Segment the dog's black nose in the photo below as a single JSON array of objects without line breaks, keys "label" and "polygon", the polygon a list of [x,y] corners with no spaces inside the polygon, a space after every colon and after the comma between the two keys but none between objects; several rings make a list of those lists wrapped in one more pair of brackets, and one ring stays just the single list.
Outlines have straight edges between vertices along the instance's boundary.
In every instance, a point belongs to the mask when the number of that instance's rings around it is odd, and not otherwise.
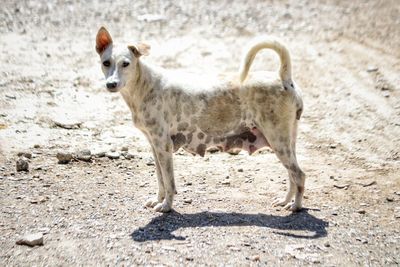
[{"label": "dog's black nose", "polygon": [[109,82],[107,83],[106,84],[107,88],[110,89],[115,89],[117,86],[117,82]]}]

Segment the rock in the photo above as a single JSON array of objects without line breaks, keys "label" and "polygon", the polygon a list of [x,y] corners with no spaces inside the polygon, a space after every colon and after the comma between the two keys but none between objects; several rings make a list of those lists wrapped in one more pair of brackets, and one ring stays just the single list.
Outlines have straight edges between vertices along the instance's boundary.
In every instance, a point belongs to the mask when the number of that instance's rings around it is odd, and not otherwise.
[{"label": "rock", "polygon": [[223,185],[230,185],[230,181],[224,181],[220,183]]},{"label": "rock", "polygon": [[120,157],[120,153],[116,152],[108,152],[104,154],[106,155],[105,156],[109,158],[110,159],[119,159]]},{"label": "rock", "polygon": [[192,199],[190,198],[187,198],[183,199],[183,202],[187,204],[191,204],[192,203]]},{"label": "rock", "polygon": [[18,172],[23,171],[27,171],[25,172],[29,171],[29,164],[27,159],[23,157],[22,157],[18,159],[16,163],[16,169]]},{"label": "rock", "polygon": [[348,184],[334,184],[334,188],[335,187],[339,189],[343,189],[347,190],[348,189],[350,185]]},{"label": "rock", "polygon": [[129,152],[125,154],[125,158],[127,159],[131,159],[135,158],[135,155],[133,153]]},{"label": "rock", "polygon": [[40,148],[41,146],[39,144],[35,144],[33,147],[36,149]]},{"label": "rock", "polygon": [[155,164],[153,159],[149,159],[146,163],[147,166],[154,166]]},{"label": "rock", "polygon": [[79,160],[87,162],[90,162],[92,158],[91,151],[89,149],[86,149],[79,151],[77,154],[76,158]]},{"label": "rock", "polygon": [[211,147],[207,149],[208,152],[213,153],[219,152],[221,150],[217,147]]},{"label": "rock", "polygon": [[242,169],[244,168],[240,168],[236,171],[241,172],[245,171]]},{"label": "rock", "polygon": [[330,245],[329,241],[325,241],[323,245],[326,247],[330,247]]},{"label": "rock", "polygon": [[378,71],[378,67],[374,66],[368,66],[367,71],[368,72],[374,72]]},{"label": "rock", "polygon": [[386,200],[389,202],[393,202],[394,200],[394,198],[390,196],[386,197]]},{"label": "rock", "polygon": [[81,155],[77,155],[77,159],[82,161],[89,162],[91,161],[92,157],[91,155],[83,155],[79,154]]},{"label": "rock", "polygon": [[39,246],[43,245],[43,233],[33,233],[35,234],[30,234],[25,236],[18,240],[16,242],[17,245],[25,245],[33,247],[34,246]]},{"label": "rock", "polygon": [[127,152],[129,150],[127,146],[123,146],[121,149],[121,151]]},{"label": "rock", "polygon": [[363,209],[361,209],[357,211],[359,214],[364,214],[367,212]]},{"label": "rock", "polygon": [[61,164],[67,164],[71,161],[73,157],[71,153],[65,152],[58,152],[56,156],[58,160],[58,163]]},{"label": "rock", "polygon": [[72,122],[68,121],[64,122],[64,121],[53,120],[53,123],[57,126],[61,128],[68,129],[79,129],[81,126],[82,122]]},{"label": "rock", "polygon": [[28,151],[22,151],[17,153],[18,157],[24,157],[28,159],[31,159],[32,157],[32,153]]},{"label": "rock", "polygon": [[251,259],[251,260],[257,262],[255,261],[260,261],[260,256],[258,255],[254,255],[256,256],[252,256]]},{"label": "rock", "polygon": [[89,156],[91,155],[91,151],[88,149],[83,149],[85,150],[81,150],[79,153],[80,155]]}]

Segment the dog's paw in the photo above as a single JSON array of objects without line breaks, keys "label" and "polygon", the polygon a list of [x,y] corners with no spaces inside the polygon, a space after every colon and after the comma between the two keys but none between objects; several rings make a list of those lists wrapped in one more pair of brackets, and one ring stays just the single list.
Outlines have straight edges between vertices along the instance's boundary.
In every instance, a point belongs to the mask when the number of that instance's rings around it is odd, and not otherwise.
[{"label": "dog's paw", "polygon": [[285,199],[276,198],[272,203],[273,208],[274,207],[281,206],[285,206],[287,205],[289,201],[288,201]]},{"label": "dog's paw", "polygon": [[155,205],[153,209],[158,212],[166,213],[171,211],[171,206],[165,201],[161,202],[163,203],[159,203]]},{"label": "dog's paw", "polygon": [[158,200],[157,198],[152,198],[148,200],[147,201],[145,204],[146,207],[154,208],[157,204],[161,204]]},{"label": "dog's paw", "polygon": [[296,203],[290,203],[288,204],[284,207],[285,209],[293,212],[297,212],[301,210],[302,208],[300,204],[300,206],[295,204]]}]

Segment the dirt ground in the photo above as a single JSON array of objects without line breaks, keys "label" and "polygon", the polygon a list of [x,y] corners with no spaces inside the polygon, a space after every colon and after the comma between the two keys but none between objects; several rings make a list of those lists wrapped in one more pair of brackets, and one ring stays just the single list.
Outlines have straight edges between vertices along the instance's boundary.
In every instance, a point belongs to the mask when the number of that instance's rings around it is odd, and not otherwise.
[{"label": "dirt ground", "polygon": [[[394,266],[400,263],[400,1],[254,1],[116,1],[6,1],[1,3],[0,16],[0,266],[149,265],[257,265]],[[261,34],[279,37],[287,43],[292,55],[294,78],[303,90],[305,108],[299,130],[298,159],[307,176],[304,210],[293,214],[280,208],[271,207],[272,199],[285,194],[288,174],[269,149],[249,157],[245,152],[235,156],[224,153],[208,153],[203,159],[179,150],[174,159],[177,188],[174,211],[162,215],[143,207],[144,202],[156,193],[157,185],[150,147],[141,133],[133,127],[129,111],[120,95],[107,93],[94,45],[96,32],[101,25],[106,25],[116,41],[133,43],[144,40],[152,45],[151,55],[142,60],[168,68],[183,68],[197,73],[234,71],[238,69],[243,47],[254,37]],[[258,54],[252,70],[277,70],[278,57],[269,50]],[[57,164],[56,153],[62,151],[81,155],[88,148],[93,156],[90,162],[75,159],[66,165]],[[17,245],[16,241],[24,234],[44,232],[44,245],[33,247]],[[29,172],[16,172],[17,152],[30,152]],[[122,155],[118,160],[99,156],[110,151]]]}]

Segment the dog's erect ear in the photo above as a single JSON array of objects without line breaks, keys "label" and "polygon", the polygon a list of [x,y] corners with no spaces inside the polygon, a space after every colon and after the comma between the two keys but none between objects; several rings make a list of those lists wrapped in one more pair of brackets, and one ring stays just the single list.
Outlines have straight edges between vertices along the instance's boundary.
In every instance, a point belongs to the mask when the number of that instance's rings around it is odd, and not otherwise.
[{"label": "dog's erect ear", "polygon": [[113,42],[111,36],[107,30],[103,27],[101,27],[98,32],[96,38],[96,50],[98,54],[102,54],[107,47]]},{"label": "dog's erect ear", "polygon": [[144,43],[140,43],[137,45],[129,45],[128,48],[132,51],[134,55],[138,58],[143,55],[145,56],[149,55],[150,49],[150,45]]}]

